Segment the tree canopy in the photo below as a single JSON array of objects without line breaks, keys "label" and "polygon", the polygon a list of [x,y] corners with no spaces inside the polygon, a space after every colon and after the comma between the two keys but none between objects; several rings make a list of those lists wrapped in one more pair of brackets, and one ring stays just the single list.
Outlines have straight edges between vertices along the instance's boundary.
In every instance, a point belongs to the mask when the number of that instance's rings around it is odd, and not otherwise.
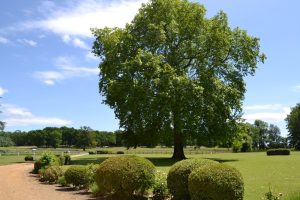
[{"label": "tree canopy", "polygon": [[292,108],[290,114],[286,117],[287,127],[289,134],[291,144],[295,147],[296,150],[300,150],[300,103],[299,103],[294,107]]},{"label": "tree canopy", "polygon": [[126,131],[126,137],[130,139],[132,147],[146,140],[154,143],[160,135],[173,134],[174,148],[173,158],[180,159],[185,158],[183,150],[184,142],[187,137],[208,137],[217,140],[228,139],[234,132],[236,121],[240,116],[242,102],[246,88],[243,78],[248,75],[254,75],[258,62],[264,62],[265,56],[260,53],[259,39],[248,35],[246,31],[236,28],[229,27],[227,16],[222,10],[212,18],[206,18],[206,11],[203,5],[185,0],[152,0],[148,3],[143,5],[131,23],[127,24],[125,28],[113,28],[93,29],[93,33],[96,39],[93,46],[93,52],[102,59],[99,66],[100,70],[99,92],[105,97],[103,102],[112,108],[120,122],[120,127]]}]

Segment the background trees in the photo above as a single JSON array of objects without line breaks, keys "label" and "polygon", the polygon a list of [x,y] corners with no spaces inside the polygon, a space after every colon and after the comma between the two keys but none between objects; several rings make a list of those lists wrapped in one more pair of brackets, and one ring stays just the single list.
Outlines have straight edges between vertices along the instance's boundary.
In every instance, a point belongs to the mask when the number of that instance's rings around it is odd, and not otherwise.
[{"label": "background trees", "polygon": [[290,113],[287,117],[286,120],[287,124],[287,128],[289,132],[289,137],[291,141],[291,143],[295,148],[296,150],[300,150],[300,103],[299,103],[294,107],[292,108]]},{"label": "background trees", "polygon": [[245,84],[243,78],[248,75],[253,75],[258,62],[263,62],[266,57],[259,52],[259,39],[250,36],[244,31],[237,28],[233,29],[228,26],[226,13],[221,12],[209,19],[205,18],[206,10],[201,4],[180,0],[152,0],[147,4],[143,5],[133,21],[124,28],[113,28],[95,29],[93,32],[96,38],[92,51],[103,60],[99,66],[101,71],[99,84],[101,93],[105,98],[104,102],[114,110],[116,116],[120,121],[120,127],[125,130],[125,135],[129,140],[132,147],[146,142],[150,145],[159,142],[160,135],[171,132],[174,146],[173,158],[180,159],[185,158],[183,148],[188,137],[200,138],[209,138],[215,141],[224,141],[233,136],[235,132],[236,119],[240,117],[241,105],[245,90]]}]

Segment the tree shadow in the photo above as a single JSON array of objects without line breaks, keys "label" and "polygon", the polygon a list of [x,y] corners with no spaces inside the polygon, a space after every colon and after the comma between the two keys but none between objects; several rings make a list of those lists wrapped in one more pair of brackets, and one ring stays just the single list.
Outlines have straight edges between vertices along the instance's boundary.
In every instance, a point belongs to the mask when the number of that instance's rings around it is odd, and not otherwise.
[{"label": "tree shadow", "polygon": [[108,158],[109,157],[99,157],[97,158],[85,158],[76,160],[72,160],[71,163],[73,165],[80,165],[95,164],[99,164],[103,162],[104,160]]},{"label": "tree shadow", "polygon": [[233,162],[240,161],[237,159],[228,159],[214,158],[204,158],[207,159],[219,162],[220,163]]},{"label": "tree shadow", "polygon": [[175,160],[171,158],[163,157],[144,157],[147,159],[151,161],[155,166],[160,167],[166,167],[171,166],[177,162],[179,160]]}]

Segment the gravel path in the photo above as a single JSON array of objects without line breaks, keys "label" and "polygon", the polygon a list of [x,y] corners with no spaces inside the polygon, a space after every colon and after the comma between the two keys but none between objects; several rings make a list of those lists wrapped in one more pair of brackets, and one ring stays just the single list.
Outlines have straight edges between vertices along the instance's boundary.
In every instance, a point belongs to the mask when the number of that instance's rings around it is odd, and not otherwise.
[{"label": "gravel path", "polygon": [[59,187],[58,185],[50,185],[39,182],[36,175],[30,173],[33,168],[33,164],[29,163],[24,163],[20,164],[16,164],[10,165],[0,166],[0,199],[3,200],[95,200],[90,194],[87,194],[82,191],[75,191],[72,189]]}]

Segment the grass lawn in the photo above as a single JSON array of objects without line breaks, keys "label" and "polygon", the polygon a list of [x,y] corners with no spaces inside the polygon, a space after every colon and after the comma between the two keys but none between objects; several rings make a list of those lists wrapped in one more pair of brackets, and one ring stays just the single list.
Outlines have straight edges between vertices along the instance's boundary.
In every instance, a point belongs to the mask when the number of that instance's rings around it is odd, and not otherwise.
[{"label": "grass lawn", "polygon": [[25,156],[23,155],[17,156],[19,155],[1,155],[0,158],[0,165],[4,165],[16,163],[21,163],[25,162],[24,159]]},{"label": "grass lawn", "polygon": [[[275,193],[283,193],[284,196],[300,190],[300,152],[292,152],[290,156],[266,156],[266,153],[262,152],[260,153],[221,153],[211,154],[187,155],[189,158],[194,157],[198,157],[212,159],[235,167],[242,173],[245,184],[245,200],[258,200],[263,199],[265,193],[269,191],[269,185]],[[159,154],[139,154],[139,156],[145,157],[152,161],[159,171],[163,171],[167,173],[170,167],[175,162],[170,158],[172,154],[157,155]],[[109,156],[119,156],[117,155],[87,155],[84,156],[73,158],[72,163],[76,165],[84,165],[90,163],[94,163],[98,164]]]}]

